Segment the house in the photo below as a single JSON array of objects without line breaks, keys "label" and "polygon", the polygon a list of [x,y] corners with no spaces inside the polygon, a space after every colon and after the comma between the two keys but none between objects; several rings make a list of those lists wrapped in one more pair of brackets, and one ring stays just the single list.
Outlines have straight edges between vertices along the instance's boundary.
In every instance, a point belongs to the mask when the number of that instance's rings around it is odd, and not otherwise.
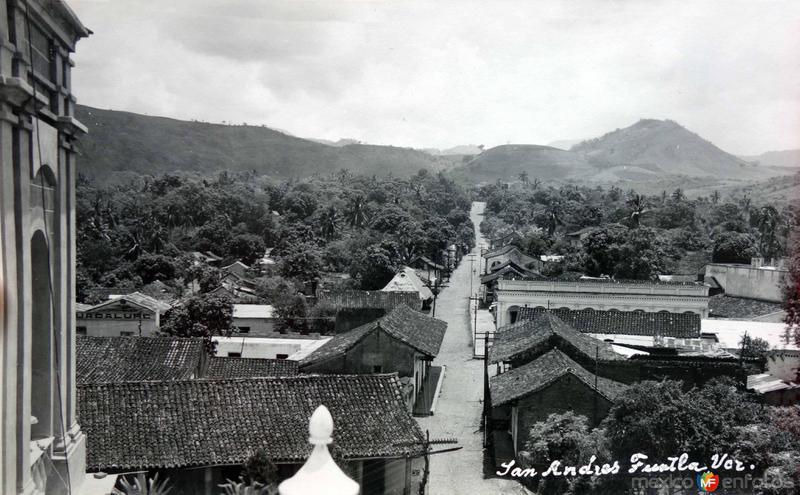
[{"label": "house", "polygon": [[430,288],[424,284],[415,271],[415,270],[409,267],[403,267],[403,269],[393,277],[381,291],[390,292],[412,292],[417,293],[422,304],[422,310],[428,309],[433,299],[433,294]]},{"label": "house", "polygon": [[243,358],[268,359],[286,359],[298,361],[328,341],[331,337],[323,337],[318,334],[301,335],[297,334],[279,334],[275,337],[246,337],[234,336],[228,337],[216,336],[212,338],[217,356]]},{"label": "house", "polygon": [[705,282],[711,286],[720,290],[729,296],[751,299],[769,302],[782,302],[782,285],[788,272],[785,267],[785,260],[773,260],[770,264],[766,264],[763,258],[753,258],[750,264],[718,263],[709,263],[705,269]]},{"label": "house", "polygon": [[800,383],[793,380],[783,380],[769,373],[764,373],[748,376],[747,385],[747,389],[751,390],[760,396],[765,403],[774,406],[791,406],[800,404]]},{"label": "house", "polygon": [[495,427],[506,429],[510,434],[515,454],[523,449],[529,437],[528,432],[533,424],[544,420],[551,414],[570,411],[588,418],[591,426],[596,426],[608,413],[615,399],[626,389],[627,385],[602,377],[596,376],[558,349],[554,348],[523,366],[490,378],[491,403],[493,410],[492,421]]},{"label": "house", "polygon": [[278,468],[278,475],[282,480],[292,476],[309,456],[308,419],[319,404],[329,408],[335,424],[332,452],[343,461],[364,494],[387,494],[398,495],[417,493],[421,479],[423,431],[405,409],[399,378],[393,374],[375,375],[305,375],[241,379],[131,382],[80,385],[78,401],[78,420],[87,433],[87,470],[92,473],[103,472],[115,477],[144,471],[166,477],[185,494],[220,494],[219,484],[239,477],[243,464],[260,448]]},{"label": "house", "polygon": [[76,311],[76,334],[99,337],[122,336],[149,336],[157,332],[160,327],[161,317],[171,308],[170,304],[138,292],[129,294],[114,296],[110,299],[82,311]]},{"label": "house", "polygon": [[201,377],[205,361],[204,340],[197,338],[155,337],[106,337],[78,336],[76,346],[76,358],[77,380],[79,384],[161,380],[179,380]]},{"label": "house", "polygon": [[252,268],[238,260],[226,266],[225,266],[220,269],[223,273],[228,274],[233,274],[245,279],[249,278],[249,276],[251,269]]},{"label": "house", "polygon": [[445,271],[446,267],[431,260],[424,256],[418,256],[408,263],[408,266],[422,273],[425,280],[430,280],[434,277],[437,279],[442,279]]},{"label": "house", "polygon": [[489,273],[481,276],[481,283],[484,288],[483,294],[484,302],[493,302],[495,299],[495,293],[499,280],[503,279],[507,280],[528,279],[541,279],[545,278],[537,272],[524,268],[520,266],[511,259],[499,265],[495,265]]},{"label": "house", "polygon": [[372,321],[383,316],[392,309],[403,304],[413,309],[422,310],[422,301],[418,293],[411,291],[374,291],[352,290],[323,290],[318,293],[318,301],[317,305],[320,310],[329,311],[335,314],[335,331],[339,333],[352,329]]},{"label": "house", "polygon": [[766,356],[766,371],[762,373],[748,376],[747,388],[760,395],[766,403],[776,406],[786,406],[800,404],[800,350],[770,350]]},{"label": "house", "polygon": [[221,379],[288,376],[293,376],[298,374],[298,361],[283,359],[268,359],[246,358],[224,357],[213,357],[209,359],[203,378],[212,379]]},{"label": "house", "polygon": [[649,312],[666,311],[672,313],[694,312],[706,318],[708,314],[709,287],[698,283],[669,282],[582,277],[578,280],[556,280],[552,279],[536,280],[498,280],[495,292],[497,305],[495,316],[498,328],[517,321],[519,310],[524,307],[584,309],[631,311],[638,310]]},{"label": "house", "polygon": [[76,392],[74,361],[75,319],[76,212],[75,185],[79,161],[77,141],[87,128],[74,118],[76,101],[71,84],[76,42],[92,34],[63,0],[27,0],[23,2],[0,0],[2,10],[0,34],[0,209],[0,326],[0,381],[3,385],[0,397],[0,494],[56,492],[68,477],[72,495],[85,493],[85,436],[74,412]]},{"label": "house", "polygon": [[218,266],[222,259],[223,258],[210,251],[206,251],[202,252],[198,251],[194,251],[190,253],[193,259],[195,264],[204,263],[213,266]]},{"label": "house", "polygon": [[[684,348],[698,351],[711,349],[710,343],[701,336],[701,317],[695,313],[682,313],[631,311],[602,311],[589,308],[580,310],[561,309],[549,310],[554,315],[580,332],[607,342],[645,347],[661,347]],[[517,320],[531,320],[548,310],[540,308],[520,308]]]},{"label": "house", "polygon": [[484,262],[484,273],[489,273],[493,272],[495,267],[501,266],[509,261],[513,261],[517,265],[522,268],[536,272],[541,272],[544,265],[541,259],[524,254],[516,245],[507,245],[496,250],[487,252],[482,255]]},{"label": "house", "polygon": [[600,228],[593,226],[588,226],[573,232],[567,233],[563,236],[572,247],[578,248],[582,247],[583,243],[587,237],[598,230]]},{"label": "house", "polygon": [[270,305],[254,304],[233,304],[232,316],[233,320],[233,325],[237,330],[237,334],[243,336],[259,336],[261,337],[274,336],[276,325],[278,318],[274,311],[274,307]]},{"label": "house", "polygon": [[[715,348],[710,351],[664,347],[651,347],[627,344],[621,345],[596,339],[589,334],[580,332],[552,312],[543,312],[528,320],[523,320],[498,330],[490,354],[490,362],[497,364],[500,372],[526,364],[550,349],[556,347],[587,369],[594,370],[601,376],[623,383],[632,383],[643,380],[675,379],[683,381],[687,386],[701,385],[712,378],[720,376],[728,376],[744,385],[748,373],[763,371],[763,362],[756,358],[740,359],[731,354]],[[627,352],[632,349],[640,352]]]},{"label": "house", "polygon": [[386,316],[344,333],[339,334],[300,361],[300,368],[303,372],[359,374],[396,372],[410,388],[409,406],[416,414],[428,415],[433,401],[433,394],[438,384],[441,369],[432,370],[431,362],[438,354],[447,326],[445,322],[427,316],[404,305],[400,305],[390,311]]}]

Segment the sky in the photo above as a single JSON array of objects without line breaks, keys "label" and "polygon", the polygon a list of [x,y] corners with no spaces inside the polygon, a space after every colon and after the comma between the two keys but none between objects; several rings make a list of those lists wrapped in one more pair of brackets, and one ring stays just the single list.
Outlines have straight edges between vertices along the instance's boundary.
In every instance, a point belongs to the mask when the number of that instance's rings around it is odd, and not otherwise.
[{"label": "sky", "polygon": [[94,35],[78,42],[72,86],[81,104],[188,120],[261,124],[299,136],[334,140],[348,138],[375,144],[441,149],[464,144],[538,144],[595,137],[645,118],[673,119],[727,151],[740,155],[800,147],[800,0],[646,0],[435,1],[187,0],[66,0]]}]

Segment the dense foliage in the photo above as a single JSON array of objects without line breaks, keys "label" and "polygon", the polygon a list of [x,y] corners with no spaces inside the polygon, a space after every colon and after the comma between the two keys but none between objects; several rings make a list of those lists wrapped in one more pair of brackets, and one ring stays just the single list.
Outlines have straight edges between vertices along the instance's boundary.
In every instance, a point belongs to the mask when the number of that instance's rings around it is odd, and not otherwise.
[{"label": "dense foliage", "polygon": [[752,256],[761,256],[768,260],[786,255],[788,234],[798,221],[797,208],[789,206],[756,205],[747,194],[723,199],[718,192],[691,200],[680,188],[654,196],[647,196],[613,187],[607,189],[572,185],[543,187],[539,182],[523,175],[518,183],[510,184],[500,182],[482,187],[477,191],[478,197],[487,202],[487,215],[481,227],[488,238],[496,238],[512,232],[521,234],[517,244],[530,255],[557,254],[565,256],[563,263],[548,265],[546,276],[574,271],[594,276],[605,275],[620,278],[648,279],[660,274],[691,274],[694,268],[708,262],[749,263]]},{"label": "dense foliage", "polygon": [[[723,477],[743,476],[748,473],[753,477],[765,476],[765,483],[747,493],[772,494],[792,494],[800,484],[800,473],[797,469],[797,461],[800,457],[800,411],[796,408],[783,408],[766,406],[756,402],[751,395],[738,391],[728,380],[717,380],[699,389],[684,390],[681,382],[669,381],[636,383],[616,400],[608,416],[597,429],[589,429],[586,418],[571,413],[553,414],[530,428],[530,439],[517,460],[524,466],[533,466],[541,473],[553,460],[562,460],[567,465],[584,465],[592,455],[597,457],[595,464],[619,462],[622,467],[619,476],[611,476],[538,479],[539,493],[632,493],[630,475],[625,474],[633,454],[644,454],[648,456],[646,463],[669,463],[668,458],[686,453],[690,460],[711,464],[715,454],[725,454],[746,464],[746,471],[739,472],[721,467],[712,470]],[[679,472],[671,475],[692,477],[693,473]],[[672,473],[664,473],[660,478],[666,478]],[[696,493],[690,490],[682,493]]]},{"label": "dense foliage", "polygon": [[[257,296],[273,304],[287,317],[303,318],[306,311],[295,295],[312,292],[327,273],[346,274],[338,279],[348,288],[380,289],[401,267],[420,255],[444,264],[447,247],[454,244],[464,254],[474,243],[473,227],[468,215],[470,200],[466,192],[442,174],[431,174],[423,170],[409,179],[357,176],[344,170],[329,175],[286,181],[245,173],[221,173],[213,179],[179,175],[141,176],[124,185],[96,185],[83,178],[77,186],[77,273],[79,301],[91,302],[92,287],[128,287],[134,289],[158,280],[168,285],[179,297],[186,295],[190,284],[202,294],[219,287],[222,273],[206,264],[197,264],[191,252],[211,252],[223,258],[221,265],[240,260],[250,266],[263,258],[267,247],[273,248],[270,257],[276,262],[265,270],[253,270]],[[167,330],[181,336],[196,320],[177,325],[168,317]]]}]

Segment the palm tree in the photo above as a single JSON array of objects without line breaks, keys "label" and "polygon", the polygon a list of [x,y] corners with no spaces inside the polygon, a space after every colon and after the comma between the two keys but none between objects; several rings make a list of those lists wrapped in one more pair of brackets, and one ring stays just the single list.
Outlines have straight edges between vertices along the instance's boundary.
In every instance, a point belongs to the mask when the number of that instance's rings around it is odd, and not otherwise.
[{"label": "palm tree", "polygon": [[560,218],[561,211],[560,210],[560,203],[554,202],[548,206],[547,211],[547,227],[548,235],[552,236],[555,232],[558,225],[564,225]]},{"label": "palm tree", "polygon": [[740,206],[741,206],[745,221],[745,224],[749,226],[751,219],[751,211],[752,201],[749,194],[745,193],[743,197],[739,201]]},{"label": "palm tree", "polygon": [[366,206],[363,195],[356,195],[350,200],[346,214],[349,224],[357,228],[363,227],[367,223]]},{"label": "palm tree", "polygon": [[526,186],[527,186],[529,182],[529,174],[525,171],[523,171],[518,174],[518,177],[525,187]]},{"label": "palm tree", "polygon": [[776,208],[770,205],[766,205],[761,208],[757,227],[760,235],[759,244],[761,254],[766,258],[772,258],[777,253],[778,247],[778,243],[776,235],[778,224],[780,220],[780,216]]},{"label": "palm tree", "polygon": [[643,196],[639,194],[633,194],[631,198],[626,202],[632,208],[632,212],[630,218],[635,228],[638,228],[640,225],[640,221],[641,217],[646,211],[647,203]]},{"label": "palm tree", "polygon": [[679,187],[675,189],[675,190],[672,194],[672,199],[677,202],[681,201],[686,198],[685,197],[683,190]]},{"label": "palm tree", "polygon": [[716,204],[718,203],[720,199],[720,195],[718,191],[716,190],[714,190],[711,195],[710,197],[712,204]]},{"label": "palm tree", "polygon": [[326,210],[323,214],[321,224],[322,222],[322,232],[323,236],[327,239],[331,239],[335,235],[337,228],[337,212],[335,206],[331,205]]},{"label": "palm tree", "polygon": [[539,178],[535,178],[531,186],[533,190],[537,190],[541,185],[541,181]]}]

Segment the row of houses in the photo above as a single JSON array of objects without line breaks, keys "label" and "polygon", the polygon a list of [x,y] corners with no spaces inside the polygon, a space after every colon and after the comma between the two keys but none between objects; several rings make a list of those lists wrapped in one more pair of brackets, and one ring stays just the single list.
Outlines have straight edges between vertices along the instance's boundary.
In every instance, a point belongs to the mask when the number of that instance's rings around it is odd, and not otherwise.
[{"label": "row of houses", "polygon": [[661,334],[672,334],[679,338],[697,338],[697,316],[632,312],[624,316],[613,312],[553,311],[543,310],[522,313],[520,321],[498,329],[488,359],[497,366],[497,374],[490,379],[490,434],[497,464],[511,460],[525,444],[530,427],[550,414],[570,411],[586,416],[592,425],[597,425],[607,414],[614,401],[627,386],[638,381],[672,379],[682,381],[689,387],[702,384],[714,377],[729,376],[744,386],[748,376],[763,371],[764,363],[758,359],[744,359],[718,349],[665,349],[653,346],[612,343],[598,337],[610,334],[612,327],[620,335],[631,333],[636,336]]},{"label": "row of houses", "polygon": [[291,477],[310,452],[304,433],[309,415],[320,404],[327,405],[337,425],[334,453],[347,464],[348,473],[362,486],[362,493],[415,494],[421,480],[423,436],[411,414],[428,415],[441,379],[441,370],[431,364],[438,353],[447,325],[401,303],[379,318],[328,339],[299,359],[274,359],[208,356],[202,339],[163,337],[77,337],[78,418],[87,436],[87,470],[119,477],[141,474],[168,476],[185,493],[217,493],[220,482],[238,477],[245,462],[259,449],[277,465],[280,479]]}]

